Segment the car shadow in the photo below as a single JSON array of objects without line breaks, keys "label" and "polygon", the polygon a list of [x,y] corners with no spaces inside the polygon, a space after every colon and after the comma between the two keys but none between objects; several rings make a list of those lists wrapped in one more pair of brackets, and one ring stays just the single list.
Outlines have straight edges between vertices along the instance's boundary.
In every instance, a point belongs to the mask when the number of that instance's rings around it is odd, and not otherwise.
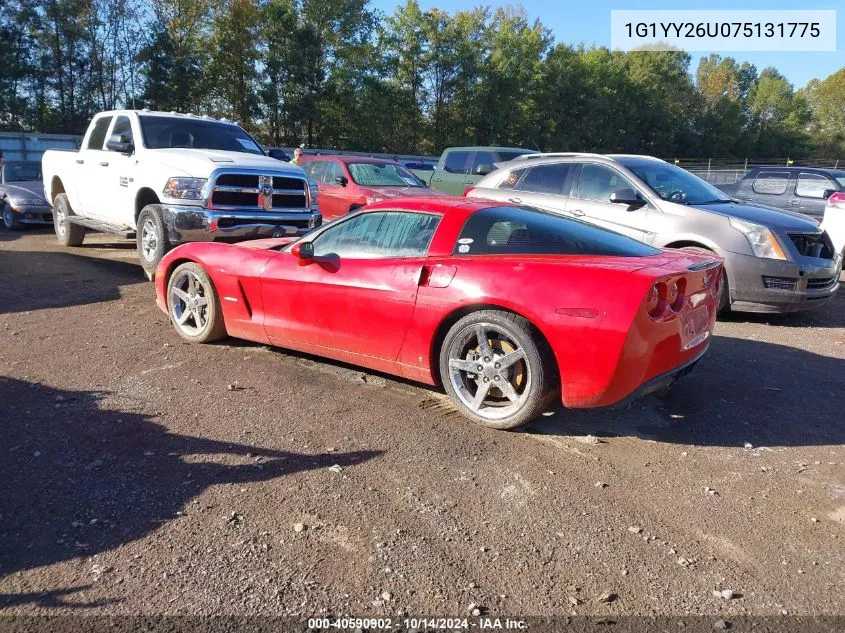
[{"label": "car shadow", "polygon": [[[0,471],[0,576],[111,550],[144,537],[168,522],[179,520],[190,500],[212,486],[261,482],[334,465],[353,467],[380,455],[379,450],[309,455],[177,434],[141,414],[101,408],[102,393],[60,390],[40,384],[0,377],[0,401],[3,407]],[[64,603],[60,591],[28,595],[0,594],[0,606],[28,601],[38,604]]]},{"label": "car shadow", "polygon": [[[90,304],[119,299],[121,295],[119,288],[128,284],[147,283],[141,267],[136,263],[91,257],[75,252],[31,251],[0,250],[0,314]],[[14,270],[14,276],[7,273]]]},{"label": "car shadow", "polygon": [[29,235],[50,234],[54,232],[52,225],[26,225],[16,230],[11,231],[0,226],[0,243],[13,241]]},{"label": "car shadow", "polygon": [[773,447],[834,445],[845,443],[845,361],[782,345],[746,339],[715,336],[708,353],[689,375],[678,382],[665,398],[650,396],[630,404],[626,409],[560,410],[539,419],[527,427],[527,431],[553,435],[609,437],[618,436],[633,436],[661,442],[707,446],[741,447],[746,445]]}]

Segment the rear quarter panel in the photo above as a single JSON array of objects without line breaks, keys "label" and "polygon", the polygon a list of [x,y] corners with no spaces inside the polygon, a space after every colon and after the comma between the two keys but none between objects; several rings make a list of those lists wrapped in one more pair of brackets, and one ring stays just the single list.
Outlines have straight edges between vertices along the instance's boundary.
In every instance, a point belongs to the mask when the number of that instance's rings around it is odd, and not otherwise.
[{"label": "rear quarter panel", "polygon": [[471,309],[500,308],[520,314],[532,323],[550,344],[562,379],[564,404],[579,407],[595,399],[595,394],[604,390],[611,379],[629,332],[630,325],[650,283],[650,278],[630,275],[631,260],[598,262],[593,258],[561,256],[557,258],[511,258],[478,256],[430,258],[429,265],[456,266],[455,276],[447,288],[420,287],[412,325],[400,354],[399,361],[420,379],[433,383],[438,381],[439,343],[449,324]]}]

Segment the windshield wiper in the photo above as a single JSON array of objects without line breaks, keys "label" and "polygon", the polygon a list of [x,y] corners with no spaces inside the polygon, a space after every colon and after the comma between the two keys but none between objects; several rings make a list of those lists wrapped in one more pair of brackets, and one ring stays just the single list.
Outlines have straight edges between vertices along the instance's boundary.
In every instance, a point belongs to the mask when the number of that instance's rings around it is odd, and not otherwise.
[{"label": "windshield wiper", "polygon": [[732,203],[734,201],[730,199],[713,199],[715,200],[703,201],[697,201],[691,202],[689,201],[685,204],[690,205],[718,204]]}]

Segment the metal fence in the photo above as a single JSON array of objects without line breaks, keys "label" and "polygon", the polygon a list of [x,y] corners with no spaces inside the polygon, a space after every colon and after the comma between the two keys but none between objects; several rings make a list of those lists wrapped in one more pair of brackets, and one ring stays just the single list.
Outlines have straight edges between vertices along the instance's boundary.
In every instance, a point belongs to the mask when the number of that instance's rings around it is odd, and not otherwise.
[{"label": "metal fence", "polygon": [[792,159],[788,158],[752,159],[747,158],[743,160],[710,158],[704,159],[682,158],[666,158],[667,161],[685,169],[714,185],[727,184],[732,184],[740,180],[748,171],[757,167],[770,166],[793,166],[816,167],[834,169],[845,169],[845,159]]},{"label": "metal fence", "polygon": [[82,136],[59,134],[46,134],[11,132],[0,132],[0,149],[3,153],[5,161],[22,160],[39,160],[44,152],[49,149],[76,149],[81,142]]}]

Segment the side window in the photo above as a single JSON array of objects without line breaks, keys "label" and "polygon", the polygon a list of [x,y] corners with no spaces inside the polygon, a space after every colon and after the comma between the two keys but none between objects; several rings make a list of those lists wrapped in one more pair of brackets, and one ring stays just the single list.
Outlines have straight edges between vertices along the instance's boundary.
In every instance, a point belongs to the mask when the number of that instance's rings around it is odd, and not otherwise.
[{"label": "side window", "polygon": [[824,191],[832,189],[836,190],[837,188],[828,178],[823,175],[799,172],[797,183],[795,189],[795,194],[799,196],[818,199],[824,199]]},{"label": "side window", "polygon": [[514,170],[508,173],[506,177],[502,180],[498,186],[499,189],[514,189],[517,184],[522,176],[527,170],[523,168],[523,169]]},{"label": "side window", "polygon": [[342,168],[337,162],[327,160],[323,176],[323,182],[327,184],[335,185],[335,178],[344,175]]},{"label": "side window", "polygon": [[303,169],[310,178],[316,182],[320,182],[324,172],[326,164],[326,161],[315,160],[306,162],[303,165]]},{"label": "side window", "polygon": [[612,169],[603,165],[586,163],[582,165],[578,180],[577,186],[573,191],[572,196],[580,199],[604,202],[609,202],[611,194],[622,189],[630,189],[636,192],[637,190],[629,181]]},{"label": "side window", "polygon": [[469,152],[463,151],[452,151],[447,153],[445,164],[443,170],[449,173],[466,174],[467,164],[470,154]]},{"label": "side window", "polygon": [[790,173],[781,171],[761,171],[757,176],[752,186],[752,190],[756,193],[760,194],[781,195],[785,193],[790,179]]},{"label": "side window", "polygon": [[486,151],[478,151],[474,153],[470,174],[475,174],[480,166],[485,165],[493,167],[495,162],[497,162],[496,156],[492,152]]},{"label": "side window", "polygon": [[521,191],[525,191],[537,193],[559,195],[563,193],[563,186],[567,178],[573,167],[572,163],[557,163],[559,164],[541,165],[532,167],[516,188]]},{"label": "side window", "polygon": [[131,123],[128,117],[124,116],[118,116],[111,133],[113,135],[119,135],[123,137],[127,137],[131,144],[133,141],[133,137]]},{"label": "side window", "polygon": [[88,141],[86,148],[96,150],[102,150],[106,139],[106,135],[112,120],[112,116],[104,116],[96,120],[94,127]]},{"label": "side window", "polygon": [[421,213],[393,212],[377,212],[375,213],[364,213],[328,229],[314,240],[315,256],[337,255],[341,257],[358,258],[403,257],[425,256],[441,216]]}]

